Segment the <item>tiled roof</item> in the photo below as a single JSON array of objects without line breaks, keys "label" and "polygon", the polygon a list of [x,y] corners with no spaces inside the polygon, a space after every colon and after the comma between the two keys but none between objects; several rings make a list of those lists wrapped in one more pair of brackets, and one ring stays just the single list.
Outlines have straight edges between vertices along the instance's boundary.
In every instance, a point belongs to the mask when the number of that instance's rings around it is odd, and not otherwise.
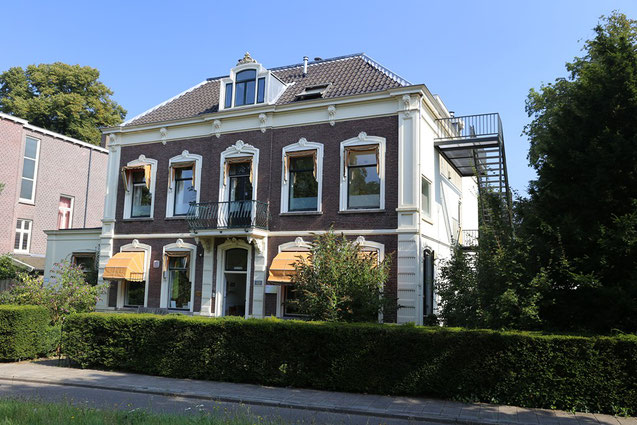
[{"label": "tiled roof", "polygon": [[[323,94],[323,98],[335,98],[345,96],[376,92],[409,85],[411,84],[380,65],[364,54],[356,54],[313,62],[309,62],[307,75],[303,76],[303,64],[298,64],[270,69],[274,75],[286,84],[290,84],[277,101],[277,105],[303,102],[295,97],[307,87],[325,84],[330,84]],[[137,125],[195,117],[199,115],[213,113],[219,111],[219,103],[220,81],[222,77],[209,79],[128,121],[124,125]]]}]

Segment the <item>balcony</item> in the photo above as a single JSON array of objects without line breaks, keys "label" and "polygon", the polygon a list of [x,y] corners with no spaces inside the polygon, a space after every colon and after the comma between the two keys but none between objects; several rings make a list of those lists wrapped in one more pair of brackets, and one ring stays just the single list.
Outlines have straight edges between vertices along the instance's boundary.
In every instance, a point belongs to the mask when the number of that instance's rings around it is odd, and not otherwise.
[{"label": "balcony", "polygon": [[457,243],[464,249],[470,250],[474,249],[478,246],[479,238],[479,230],[473,229],[469,230],[461,230],[459,233]]},{"label": "balcony", "polygon": [[188,213],[186,217],[191,231],[195,233],[199,231],[208,230],[245,229],[247,233],[251,229],[258,229],[267,230],[269,218],[269,206],[267,202],[261,202],[253,200],[247,200],[245,201],[213,202],[191,203]]}]

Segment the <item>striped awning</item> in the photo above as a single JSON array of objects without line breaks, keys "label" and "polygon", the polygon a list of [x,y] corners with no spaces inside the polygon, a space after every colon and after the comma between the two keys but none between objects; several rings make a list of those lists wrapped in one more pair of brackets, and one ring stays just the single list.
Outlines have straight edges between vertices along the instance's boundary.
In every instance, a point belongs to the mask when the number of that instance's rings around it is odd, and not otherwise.
[{"label": "striped awning", "polygon": [[268,283],[275,284],[290,284],[295,273],[295,265],[299,260],[308,258],[311,252],[303,251],[284,251],[286,252],[281,252],[273,259],[269,269]]},{"label": "striped awning", "polygon": [[144,281],[144,268],[145,252],[119,252],[109,259],[104,271],[103,279],[110,280]]}]

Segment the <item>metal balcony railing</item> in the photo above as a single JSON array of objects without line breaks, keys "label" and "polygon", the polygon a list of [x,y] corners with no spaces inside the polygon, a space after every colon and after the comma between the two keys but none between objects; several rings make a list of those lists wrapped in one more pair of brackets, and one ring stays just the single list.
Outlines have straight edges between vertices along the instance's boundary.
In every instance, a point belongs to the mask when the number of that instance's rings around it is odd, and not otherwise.
[{"label": "metal balcony railing", "polygon": [[479,230],[475,230],[462,230],[460,236],[459,242],[461,246],[468,247],[475,247],[478,245],[479,237]]},{"label": "metal balcony railing", "polygon": [[237,229],[241,228],[245,229],[256,228],[267,230],[269,218],[269,203],[250,200],[245,201],[213,202],[191,203],[188,213],[186,217],[190,227],[191,231],[196,232],[200,230],[233,229]]},{"label": "metal balcony railing", "polygon": [[503,132],[501,119],[498,113],[489,113],[485,114],[478,114],[437,119],[438,133],[436,140],[443,140],[447,141],[456,140],[466,140],[471,139],[477,142],[481,140],[495,140],[499,141],[502,137]]}]

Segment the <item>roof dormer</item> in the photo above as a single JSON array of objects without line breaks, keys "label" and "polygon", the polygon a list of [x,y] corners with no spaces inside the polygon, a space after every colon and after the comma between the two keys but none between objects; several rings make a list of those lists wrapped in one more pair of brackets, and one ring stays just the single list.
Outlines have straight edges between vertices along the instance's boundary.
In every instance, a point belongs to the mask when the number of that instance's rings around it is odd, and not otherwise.
[{"label": "roof dormer", "polygon": [[285,89],[286,85],[255,60],[246,52],[243,58],[239,60],[236,66],[231,69],[229,77],[221,78],[220,97],[220,110],[257,105],[273,104]]}]

